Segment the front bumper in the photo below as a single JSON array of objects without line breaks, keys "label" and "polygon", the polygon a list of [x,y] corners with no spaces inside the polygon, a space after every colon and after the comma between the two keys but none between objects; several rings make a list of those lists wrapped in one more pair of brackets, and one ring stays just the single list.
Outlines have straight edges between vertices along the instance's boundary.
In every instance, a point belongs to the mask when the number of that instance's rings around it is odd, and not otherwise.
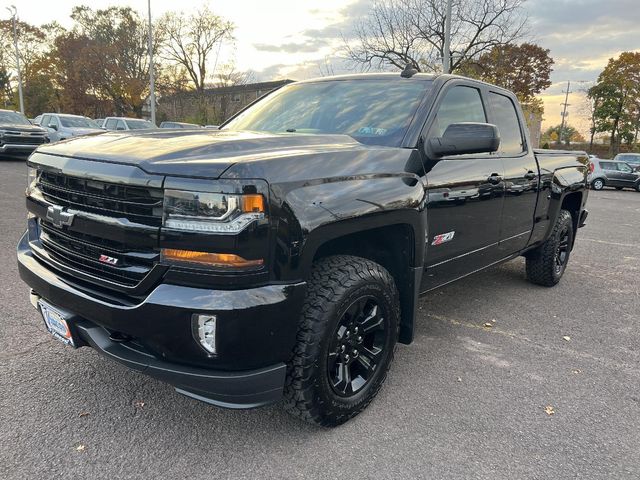
[{"label": "front bumper", "polygon": [[[210,403],[229,408],[251,408],[274,402],[281,399],[285,375],[285,364],[295,343],[296,327],[306,287],[304,283],[289,285],[271,285],[251,289],[230,291],[210,290],[165,284],[160,284],[141,302],[133,304],[95,294],[42,264],[33,254],[25,234],[18,244],[18,262],[20,277],[31,287],[33,294],[73,314],[72,323],[76,335],[83,343],[112,359],[129,367],[173,385],[179,392]],[[218,354],[208,355],[192,337],[191,318],[194,313],[215,314],[218,318]]]},{"label": "front bumper", "polygon": [[7,143],[0,145],[0,153],[8,153],[12,152],[21,153],[30,153],[32,152],[41,145],[25,144],[11,144]]}]

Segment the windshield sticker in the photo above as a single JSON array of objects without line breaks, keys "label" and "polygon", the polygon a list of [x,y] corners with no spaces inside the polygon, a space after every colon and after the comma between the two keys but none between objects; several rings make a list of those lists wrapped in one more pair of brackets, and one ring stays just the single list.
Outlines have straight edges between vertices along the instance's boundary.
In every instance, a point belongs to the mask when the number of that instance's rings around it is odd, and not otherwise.
[{"label": "windshield sticker", "polygon": [[382,128],[366,127],[362,127],[358,129],[358,133],[361,135],[382,136],[386,135],[388,131],[389,130]]}]

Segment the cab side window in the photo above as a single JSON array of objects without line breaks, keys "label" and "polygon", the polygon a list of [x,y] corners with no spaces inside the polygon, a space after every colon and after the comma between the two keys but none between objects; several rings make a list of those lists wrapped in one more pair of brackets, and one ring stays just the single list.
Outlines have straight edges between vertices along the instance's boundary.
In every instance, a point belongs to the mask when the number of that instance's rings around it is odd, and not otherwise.
[{"label": "cab side window", "polygon": [[492,114],[492,122],[497,126],[500,137],[500,153],[505,156],[520,155],[524,150],[525,146],[519,120],[514,103],[509,97],[491,91],[488,96],[488,102],[490,106]]},{"label": "cab side window", "polygon": [[116,130],[126,130],[126,126],[124,121],[122,120],[118,120],[116,128]]},{"label": "cab side window", "polygon": [[104,127],[108,130],[115,130],[116,124],[116,120],[114,119],[108,119],[105,124]]},{"label": "cab side window", "polygon": [[473,122],[486,123],[487,120],[479,89],[467,86],[455,86],[447,91],[440,105],[429,134],[430,137],[441,137],[448,126],[454,123],[465,122]]}]

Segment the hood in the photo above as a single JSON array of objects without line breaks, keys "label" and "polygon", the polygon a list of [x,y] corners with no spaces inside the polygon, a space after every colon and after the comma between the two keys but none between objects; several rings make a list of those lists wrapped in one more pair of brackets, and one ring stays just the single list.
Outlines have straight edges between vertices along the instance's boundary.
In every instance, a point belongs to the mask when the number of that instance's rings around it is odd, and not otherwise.
[{"label": "hood", "polygon": [[38,126],[33,125],[17,124],[8,124],[0,123],[0,130],[11,131],[23,132],[32,133],[46,133],[46,130]]},{"label": "hood", "polygon": [[62,130],[70,133],[75,136],[79,136],[93,134],[104,133],[105,130],[98,128],[71,127],[63,127]]},{"label": "hood", "polygon": [[137,132],[116,132],[76,138],[41,147],[38,151],[47,154],[107,162],[135,165],[148,173],[177,176],[187,176],[209,178],[218,178],[229,168],[235,164],[259,161],[267,161],[333,151],[368,148],[346,135],[271,134],[265,133],[210,130],[199,130],[175,131],[150,130]]}]

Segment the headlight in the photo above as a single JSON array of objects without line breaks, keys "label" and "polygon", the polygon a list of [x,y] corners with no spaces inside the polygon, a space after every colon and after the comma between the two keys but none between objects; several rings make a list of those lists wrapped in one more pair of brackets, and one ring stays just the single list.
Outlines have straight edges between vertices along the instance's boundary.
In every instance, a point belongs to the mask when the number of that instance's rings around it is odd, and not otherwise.
[{"label": "headlight", "polygon": [[265,219],[265,212],[264,197],[260,194],[230,194],[197,192],[174,190],[165,190],[164,201],[163,225],[167,228],[185,231],[193,231],[209,233],[219,233],[232,234],[239,233],[252,223]]},{"label": "headlight", "polygon": [[33,167],[29,166],[28,165],[27,178],[27,186],[26,193],[28,196],[33,188],[34,188],[37,181],[37,169]]}]

